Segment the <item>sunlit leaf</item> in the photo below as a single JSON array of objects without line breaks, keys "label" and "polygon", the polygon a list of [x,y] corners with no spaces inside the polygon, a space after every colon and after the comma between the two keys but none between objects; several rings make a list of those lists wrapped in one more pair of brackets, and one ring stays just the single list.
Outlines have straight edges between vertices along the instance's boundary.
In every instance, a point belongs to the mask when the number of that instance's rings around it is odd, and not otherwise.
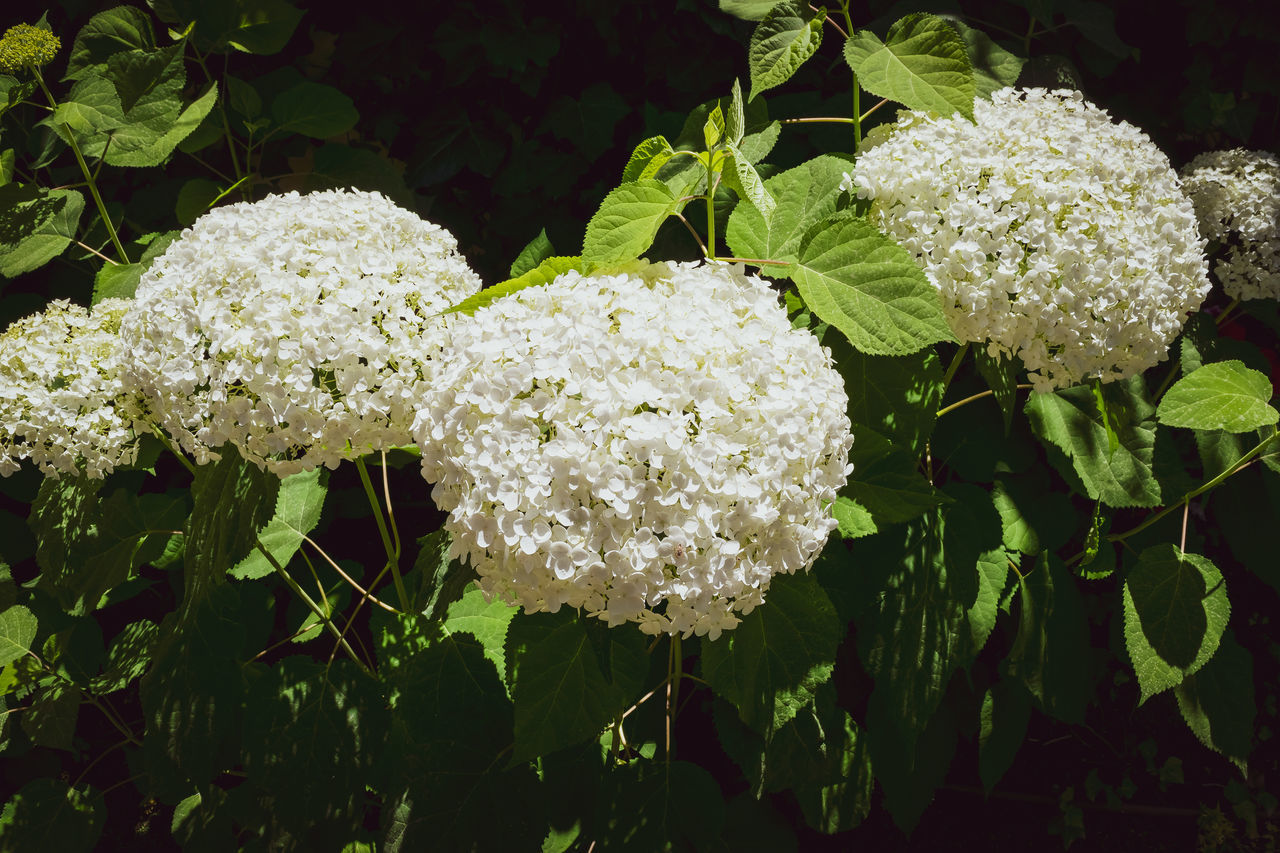
[{"label": "sunlit leaf", "polygon": [[944,20],[931,14],[917,13],[903,18],[892,25],[884,41],[869,31],[864,30],[851,35],[844,47],[845,58],[857,76],[859,85],[876,96],[898,102],[910,109],[950,115],[956,111],[973,121],[974,76],[966,45],[958,32]]}]

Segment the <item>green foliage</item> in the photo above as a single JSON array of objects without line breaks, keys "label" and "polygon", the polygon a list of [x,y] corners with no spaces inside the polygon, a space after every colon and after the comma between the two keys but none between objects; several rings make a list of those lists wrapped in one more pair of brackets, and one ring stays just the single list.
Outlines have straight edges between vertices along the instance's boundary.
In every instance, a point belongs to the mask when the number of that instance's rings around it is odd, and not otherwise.
[{"label": "green foliage", "polygon": [[[1078,59],[1071,86],[1111,93],[1121,114],[1144,114],[1096,73],[1130,56],[1110,11],[1085,3],[1030,3],[1027,35],[994,39],[955,18],[914,13],[873,36],[860,8],[775,0],[718,0],[727,21],[708,5],[639,30],[602,15],[596,38],[634,55],[636,33],[662,31],[643,51],[678,50],[674,71],[563,88],[565,61],[598,56],[556,34],[547,9],[440,10],[419,52],[397,49],[403,34],[362,13],[336,29],[322,7],[305,13],[284,0],[155,0],[96,13],[69,42],[63,79],[0,75],[0,275],[25,276],[3,300],[13,316],[35,309],[39,295],[128,299],[159,254],[210,207],[281,191],[347,187],[381,191],[450,228],[490,285],[448,311],[466,313],[567,272],[610,273],[640,258],[683,259],[722,248],[775,281],[794,324],[819,338],[843,379],[854,433],[849,480],[829,508],[837,527],[809,571],[770,579],[764,602],[720,637],[651,638],[567,608],[531,614],[485,596],[432,505],[412,447],[389,452],[387,497],[406,601],[392,594],[371,506],[348,466],[278,478],[245,463],[231,446],[190,473],[150,438],[138,463],[96,481],[23,472],[0,482],[0,756],[16,771],[0,819],[0,849],[94,849],[131,833],[192,850],[807,850],[813,834],[860,833],[831,841],[893,848],[877,809],[910,832],[943,782],[977,778],[987,792],[1043,777],[1059,800],[1064,841],[1083,833],[1083,795],[1097,806],[1146,802],[1144,785],[1219,790],[1215,752],[1261,779],[1275,696],[1267,657],[1280,466],[1273,392],[1276,308],[1260,299],[1229,306],[1218,292],[1188,321],[1170,365],[1136,377],[1017,397],[1024,365],[954,341],[933,288],[912,257],[869,223],[866,203],[843,187],[866,128],[889,110],[859,101],[853,86],[911,108],[972,117],[973,100],[1006,85],[1054,83]],[[1224,95],[1207,51],[1196,46],[1184,126],[1158,128],[1186,156],[1208,127],[1242,142],[1269,102],[1263,89]],[[749,97],[724,74],[715,43],[747,38]],[[1160,722],[1175,706],[1206,752],[1168,755]],[[1241,815],[1268,802],[1232,778],[1226,797]],[[1040,747],[1080,733],[1069,767]],[[434,96],[415,112],[394,95],[428,86]],[[554,246],[578,235],[582,256],[557,257]],[[683,113],[692,92],[723,93]],[[823,49],[824,30],[854,34]],[[485,97],[460,95],[472,79]]]},{"label": "green foliage", "polygon": [[1272,396],[1271,382],[1266,375],[1246,367],[1241,361],[1230,360],[1205,365],[1179,380],[1163,396],[1156,412],[1158,420],[1165,425],[1203,430],[1223,430],[1234,433],[1246,432],[1277,423],[1280,418],[1280,412],[1268,404]]},{"label": "green foliage", "polygon": [[820,318],[840,330],[859,351],[871,355],[907,355],[935,342],[953,339],[934,289],[907,251],[880,233],[866,220],[844,214],[820,222],[802,237],[796,263],[786,271],[797,285],[806,305]]},{"label": "green foliage", "polygon": [[506,640],[508,678],[512,686],[515,733],[514,759],[529,759],[592,738],[627,707],[630,696],[625,687],[640,679],[647,667],[641,634],[631,628],[610,632],[605,643],[594,642],[585,622],[564,608],[557,614],[522,614],[511,621]]},{"label": "green foliage", "polygon": [[582,258],[585,262],[598,265],[620,264],[637,258],[651,245],[660,226],[671,213],[678,211],[682,204],[665,183],[654,179],[646,179],[625,183],[609,193],[587,226],[583,245]]},{"label": "green foliage", "polygon": [[720,641],[705,644],[702,657],[702,674],[716,694],[731,702],[747,726],[767,737],[791,720],[799,709],[810,702],[818,686],[830,679],[841,632],[833,606],[820,586],[806,574],[775,578],[769,589],[770,607],[760,607],[741,619],[742,623]]},{"label": "green foliage", "polygon": [[1156,435],[1154,409],[1147,400],[1141,376],[1103,386],[1102,399],[1105,411],[1101,410],[1092,389],[1086,386],[1077,386],[1056,392],[1032,394],[1025,407],[1032,429],[1045,446],[1065,454],[1089,497],[1116,508],[1158,506],[1162,499],[1162,490],[1153,470]]},{"label": "green foliage", "polygon": [[1156,693],[1174,687],[1203,667],[1217,649],[1230,614],[1230,608],[1224,579],[1213,563],[1201,556],[1183,553],[1173,543],[1146,548],[1127,576],[1124,585],[1124,627],[1125,643],[1137,676],[1143,702]]},{"label": "green foliage", "polygon": [[780,0],[767,11],[752,34],[748,51],[752,99],[762,92],[786,82],[806,60],[815,54],[821,44],[826,11],[821,7],[817,10],[801,0]]},{"label": "green foliage", "polygon": [[973,101],[976,93],[973,70],[965,40],[947,21],[930,14],[912,14],[898,21],[890,28],[884,42],[867,30],[851,35],[844,46],[845,59],[856,75],[859,85],[876,96],[898,102],[910,109],[949,115],[957,112],[973,121]]},{"label": "green foliage", "polygon": [[228,572],[237,579],[256,579],[271,574],[274,570],[273,562],[286,567],[307,536],[317,525],[327,491],[327,472],[323,468],[289,475],[281,480],[278,489],[274,514],[266,525],[257,534],[257,541],[264,550],[254,550],[232,568]]}]

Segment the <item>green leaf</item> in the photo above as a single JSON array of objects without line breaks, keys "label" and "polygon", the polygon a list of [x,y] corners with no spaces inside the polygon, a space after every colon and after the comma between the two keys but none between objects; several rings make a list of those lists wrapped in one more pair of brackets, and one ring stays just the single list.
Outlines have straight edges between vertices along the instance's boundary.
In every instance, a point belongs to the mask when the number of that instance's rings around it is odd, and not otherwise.
[{"label": "green leaf", "polygon": [[805,0],[781,0],[768,11],[752,34],[748,51],[751,85],[751,98],[788,80],[804,62],[816,52],[822,41],[822,26],[826,16],[825,7],[815,12]]},{"label": "green leaf", "polygon": [[21,723],[23,729],[34,744],[54,749],[72,750],[79,710],[83,697],[80,689],[64,681],[55,680],[37,692],[22,714]]},{"label": "green leaf", "polygon": [[185,570],[183,599],[178,611],[179,624],[189,621],[200,602],[225,581],[229,570],[240,562],[256,545],[258,532],[274,515],[281,480],[275,475],[262,471],[229,448],[225,448],[218,462],[197,467],[192,488],[194,504],[187,530],[184,553]]},{"label": "green leaf", "polygon": [[563,94],[547,107],[542,127],[549,131],[552,137],[562,140],[580,157],[589,163],[598,159],[613,149],[616,128],[621,120],[632,113],[633,106],[608,82],[601,80],[590,84],[584,89],[575,91],[572,97]]},{"label": "green leaf", "polygon": [[800,245],[798,262],[787,270],[808,307],[823,320],[840,330],[858,350],[871,355],[908,355],[934,342],[955,340],[946,322],[936,290],[906,250],[882,234],[868,221],[845,214],[819,223],[811,229]]},{"label": "green leaf", "polygon": [[144,760],[153,790],[179,791],[207,785],[224,770],[239,765],[246,675],[239,661],[246,638],[245,615],[238,589],[225,584],[205,591],[199,588],[184,590],[185,622],[174,616],[166,618],[152,664],[140,683],[140,694],[146,729],[143,741]]},{"label": "green leaf", "polygon": [[724,110],[726,143],[735,147],[741,143],[745,134],[745,109],[739,80],[735,77],[731,92],[729,106]]},{"label": "green leaf", "polygon": [[1024,368],[1018,356],[1004,357],[999,356],[991,357],[983,348],[976,348],[974,353],[975,365],[979,373],[991,390],[1001,410],[1007,435],[1010,428],[1016,400],[1017,379]]},{"label": "green leaf", "polygon": [[559,613],[522,614],[513,619],[508,630],[506,643],[509,680],[514,708],[515,746],[512,761],[523,761],[598,736],[605,726],[626,708],[631,698],[620,689],[607,674],[607,661],[601,660],[590,640],[582,617],[568,608],[562,608]]},{"label": "green leaf", "polygon": [[898,102],[910,109],[949,115],[958,112],[972,121],[975,92],[974,75],[964,40],[945,20],[931,14],[917,13],[901,19],[891,26],[884,43],[872,33],[864,30],[850,36],[844,47],[844,55],[863,89],[879,97]]},{"label": "green leaf", "polygon": [[837,155],[822,155],[765,180],[764,188],[775,201],[775,206],[767,214],[752,205],[738,205],[729,218],[726,229],[728,245],[736,256],[792,262],[798,260],[801,241],[808,229],[818,222],[836,214],[838,202],[842,194],[839,186],[844,174],[853,168],[852,162]]},{"label": "green leaf", "polygon": [[[312,531],[318,523],[327,491],[328,471],[320,468],[288,475],[280,481],[274,515],[264,528],[258,533],[258,540],[280,566],[286,567],[302,544],[304,537]],[[230,575],[238,579],[256,579],[272,574],[275,568],[262,552],[256,549],[228,571]]]},{"label": "green leaf", "polygon": [[1136,376],[1131,379],[1105,384],[1103,392],[1119,447],[1110,453],[1107,431],[1090,387],[1078,386],[1049,393],[1033,393],[1024,407],[1033,431],[1044,445],[1065,453],[1089,496],[1115,508],[1159,506],[1162,501],[1161,489],[1153,471],[1156,437],[1154,409],[1146,399],[1142,376]]},{"label": "green leaf", "polygon": [[1031,475],[999,474],[992,486],[992,499],[1001,519],[1003,535],[1002,544],[1010,550],[1033,556],[1046,549],[1055,550],[1071,537],[1073,511],[1069,497],[1065,493],[1049,491],[1038,471]]},{"label": "green leaf", "polygon": [[863,544],[876,547],[865,559],[892,560],[873,596],[872,612],[858,621],[858,654],[874,682],[866,713],[870,752],[877,780],[886,793],[886,804],[900,826],[912,823],[932,790],[950,759],[947,740],[954,741],[954,725],[940,713],[942,700],[952,675],[969,654],[965,609],[960,603],[946,565],[939,514],[936,510],[918,520],[854,544]]},{"label": "green leaf", "polygon": [[393,163],[386,154],[338,143],[328,143],[316,150],[311,172],[306,178],[305,186],[307,191],[331,189],[357,189],[380,192],[403,206],[412,207],[412,194],[405,186],[402,167]]},{"label": "green leaf", "polygon": [[278,95],[271,105],[271,115],[275,122],[273,130],[286,133],[294,133],[318,139],[325,139],[346,133],[356,125],[359,115],[351,98],[333,87],[308,81],[303,81]]},{"label": "green leaf", "polygon": [[551,257],[542,261],[534,268],[513,279],[485,288],[450,308],[445,313],[460,312],[471,316],[479,309],[495,301],[525,288],[548,284],[558,276],[572,270],[581,272],[584,268],[583,259],[579,257]]},{"label": "green leaf", "polygon": [[554,255],[554,250],[544,227],[537,236],[524,247],[510,267],[509,274],[511,278],[518,278],[524,274],[538,267],[541,263]]},{"label": "green leaf", "polygon": [[1211,658],[1218,647],[1230,614],[1230,605],[1222,575],[1212,562],[1201,556],[1183,553],[1171,542],[1144,549],[1137,562],[1127,575],[1124,583],[1125,643],[1138,679],[1142,703],[1158,692],[1177,686],[1186,676],[1195,674]]},{"label": "green leaf", "polygon": [[817,687],[828,680],[834,668],[836,649],[845,631],[828,596],[814,579],[807,574],[774,577],[764,603],[742,618],[742,623],[716,640],[702,643],[701,671],[714,692],[734,704],[742,720],[753,730],[768,736],[792,719],[799,709],[811,701]]},{"label": "green leaf", "polygon": [[585,262],[600,265],[618,264],[635,259],[648,249],[657,233],[658,229],[668,216],[677,211],[681,204],[666,185],[658,180],[647,179],[623,184],[609,193],[587,226],[583,247],[582,258]]},{"label": "green leaf", "polygon": [[985,33],[969,26],[958,19],[948,17],[945,21],[959,33],[965,44],[973,72],[976,97],[989,99],[992,92],[1016,84],[1026,60],[1002,48]]},{"label": "green leaf", "polygon": [[1025,736],[1030,716],[1030,696],[1020,684],[1006,680],[1002,680],[984,693],[980,714],[979,749],[979,774],[985,791],[988,795],[1000,779],[1012,765]]},{"label": "green leaf", "polygon": [[1246,367],[1241,361],[1230,360],[1205,365],[1179,380],[1166,392],[1157,409],[1157,419],[1165,425],[1201,430],[1223,430],[1233,433],[1248,432],[1280,421],[1280,412],[1268,404],[1274,391],[1267,375]]},{"label": "green leaf", "polygon": [[706,150],[711,151],[717,148],[724,139],[725,129],[725,123],[724,112],[721,106],[717,105],[709,113],[703,129],[703,137]]},{"label": "green leaf", "polygon": [[758,21],[764,18],[769,11],[777,4],[779,0],[718,0],[720,11],[745,20]]},{"label": "green leaf", "polygon": [[0,612],[0,666],[6,666],[23,656],[29,651],[37,633],[37,620],[33,613],[23,605],[14,605]]},{"label": "green leaf", "polygon": [[79,221],[84,208],[84,196],[76,190],[51,190],[49,196],[64,200],[54,214],[6,254],[0,255],[0,276],[12,278],[38,268],[61,254],[74,240]]},{"label": "green leaf", "polygon": [[106,808],[101,795],[86,785],[69,786],[66,782],[51,778],[40,778],[27,783],[8,800],[0,814],[0,835],[5,850],[55,850],[70,853],[94,850],[106,820]]},{"label": "green leaf", "polygon": [[5,183],[0,189],[0,231],[0,251],[10,251],[29,238],[66,206],[69,195],[35,186],[16,183]]},{"label": "green leaf", "polygon": [[892,445],[882,436],[860,425],[854,428],[855,441],[849,455],[853,470],[842,493],[868,511],[877,527],[911,520],[927,510],[948,500],[944,494],[935,490],[916,469],[915,460],[905,451]]},{"label": "green leaf", "polygon": [[113,640],[107,654],[107,661],[102,673],[91,680],[90,685],[93,694],[104,695],[122,689],[145,673],[151,662],[152,655],[159,638],[158,626],[149,620],[144,619],[126,625]]},{"label": "green leaf", "polygon": [[735,192],[739,198],[747,201],[767,216],[775,208],[775,202],[766,189],[757,171],[745,157],[734,146],[729,146],[728,151],[729,168],[722,173],[727,186]]},{"label": "green leaf", "polygon": [[33,505],[29,524],[39,541],[36,558],[42,570],[37,585],[70,613],[81,614],[96,609],[105,593],[132,577],[136,569],[159,556],[169,535],[181,526],[188,510],[182,493],[138,495],[119,488],[103,501],[98,495],[102,483],[81,477],[45,480]]},{"label": "green leaf", "polygon": [[1019,580],[1018,588],[1020,605],[1018,634],[1008,656],[1008,675],[1021,681],[1046,712],[1068,723],[1082,723],[1091,693],[1089,628],[1080,595],[1074,580],[1060,559],[1046,551]]},{"label": "green leaf", "polygon": [[383,751],[390,716],[378,681],[344,658],[326,664],[304,656],[290,656],[276,663],[255,679],[246,696],[246,722],[242,751],[244,767],[256,784],[269,793],[272,821],[313,849],[338,833],[350,830],[352,817],[364,811],[365,785]]},{"label": "green leaf", "polygon": [[202,178],[195,178],[185,182],[178,193],[175,204],[175,217],[182,226],[190,226],[211,207],[214,202],[222,195],[222,187],[216,182]]},{"label": "green leaf", "polygon": [[167,160],[179,143],[195,130],[212,110],[217,100],[217,84],[212,84],[204,93],[179,113],[170,108],[172,104],[164,105],[164,112],[158,104],[154,115],[135,122],[130,114],[131,123],[113,136],[114,143],[104,158],[108,164],[118,166],[142,167],[161,165]]},{"label": "green leaf", "polygon": [[65,79],[78,79],[90,70],[100,70],[104,68],[109,57],[120,52],[134,50],[152,51],[157,47],[150,18],[142,9],[126,6],[117,6],[94,15],[76,36],[70,52]]},{"label": "green leaf", "polygon": [[484,656],[493,662],[497,672],[505,681],[508,670],[506,659],[506,643],[508,631],[512,620],[519,608],[508,605],[499,598],[487,601],[482,591],[477,587],[466,591],[461,598],[449,607],[444,628],[451,635],[460,632],[470,634],[481,646]]},{"label": "green leaf", "polygon": [[1252,747],[1256,711],[1252,655],[1235,642],[1230,632],[1225,632],[1217,651],[1198,672],[1185,678],[1174,690],[1181,714],[1196,737],[1206,746],[1224,755],[1247,774],[1246,762]]},{"label": "green leaf", "polygon": [[437,530],[418,539],[419,551],[412,570],[404,579],[410,594],[410,607],[415,611],[427,614],[433,621],[443,621],[450,607],[461,598],[476,576],[474,569],[468,565],[464,567],[459,561],[450,557],[451,537],[447,530]]},{"label": "green leaf", "polygon": [[655,178],[658,172],[671,158],[675,151],[664,136],[655,136],[647,139],[638,144],[633,151],[623,172],[622,181],[626,183]]},{"label": "green leaf", "polygon": [[179,234],[178,230],[153,235],[138,263],[125,264],[105,263],[95,276],[94,291],[91,303],[95,305],[107,298],[118,298],[131,299],[135,294],[137,285],[142,275],[158,255],[162,253]]},{"label": "green leaf", "polygon": [[931,349],[900,357],[870,356],[853,349],[844,338],[833,336],[827,339],[849,397],[848,412],[851,422],[869,427],[887,438],[914,458],[922,456],[934,426],[943,391],[943,371],[937,354]]},{"label": "green leaf", "polygon": [[159,17],[180,33],[194,23],[192,38],[202,52],[211,51],[227,52],[231,49],[254,54],[267,55],[278,53],[288,42],[304,13],[284,0],[150,0],[149,4]]},{"label": "green leaf", "polygon": [[52,128],[63,141],[78,140],[84,156],[90,158],[100,157],[109,140],[109,133],[122,125],[125,120],[124,109],[119,95],[111,80],[104,76],[92,75],[76,82],[66,97],[48,118],[40,123]]},{"label": "green leaf", "polygon": [[[380,610],[373,621],[373,639],[391,707],[391,731],[374,780],[383,797],[383,850],[396,851],[431,849],[464,850],[536,849],[547,829],[541,820],[537,777],[527,763],[506,769],[513,739],[513,715],[500,678],[481,645],[466,633],[448,631],[419,614],[389,616]],[[503,821],[493,821],[493,803],[503,803]]]},{"label": "green leaf", "polygon": [[850,498],[843,496],[838,496],[832,508],[833,515],[838,523],[837,531],[843,537],[847,539],[857,538],[875,533],[878,528],[870,512]]},{"label": "green leaf", "polygon": [[16,157],[14,148],[6,148],[0,151],[0,186],[7,185],[12,182]]},{"label": "green leaf", "polygon": [[599,800],[600,849],[622,853],[648,853],[660,850],[710,850],[721,841],[724,817],[724,806],[719,784],[709,772],[698,765],[684,761],[661,762],[637,761],[615,769],[607,775],[608,786]]}]

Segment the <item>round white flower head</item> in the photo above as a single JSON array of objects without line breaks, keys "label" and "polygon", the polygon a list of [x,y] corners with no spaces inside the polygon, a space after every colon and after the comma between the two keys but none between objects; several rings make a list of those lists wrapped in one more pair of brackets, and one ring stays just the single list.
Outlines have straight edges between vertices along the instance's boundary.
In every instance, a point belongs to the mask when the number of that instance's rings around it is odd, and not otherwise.
[{"label": "round white flower head", "polygon": [[331,191],[300,195],[293,193],[213,209],[187,230],[144,273],[122,331],[131,360],[128,378],[148,397],[158,422],[201,462],[218,455],[210,450],[230,442],[248,459],[282,476],[409,442],[416,383],[432,374],[443,343],[439,312],[479,290],[481,282],[457,252],[455,239],[445,229],[423,220],[377,193]]},{"label": "round white flower head", "polygon": [[773,575],[807,570],[835,526],[829,506],[846,480],[851,437],[846,392],[829,354],[807,330],[794,329],[770,287],[738,266],[639,263],[618,274],[586,276],[573,272],[499,300],[453,328],[454,360],[447,380],[428,390],[414,431],[437,505],[446,510],[455,553],[467,555],[486,594],[533,611],[557,611],[561,605],[582,608],[613,626],[635,621],[645,633],[717,636],[762,602]]},{"label": "round white flower head", "polygon": [[1085,101],[1078,92],[1004,89],[975,102],[975,120],[907,113],[858,158],[851,181],[860,197],[871,200],[874,222],[913,253],[939,291],[950,326],[962,341],[987,342],[989,355],[1020,355],[1037,390],[1069,386],[1095,376],[1106,382],[1137,374],[1162,360],[1188,315],[1199,307],[1211,285],[1192,207],[1167,159],[1143,132]]},{"label": "round white flower head", "polygon": [[63,300],[54,300],[44,311],[19,320],[0,335],[0,475],[7,476],[19,469],[21,459],[30,459],[48,476],[82,473],[98,480],[120,465],[130,464],[136,459],[137,445],[134,423],[141,415],[139,399],[125,392],[121,380],[122,355],[118,330],[129,303],[121,299],[105,299],[91,310]]},{"label": "round white flower head", "polygon": [[1214,264],[1214,270],[1228,297],[1243,300],[1265,298],[1280,299],[1280,158],[1266,152],[1235,149],[1200,154],[1181,170],[1185,190],[1194,203],[1202,234],[1223,250]]}]

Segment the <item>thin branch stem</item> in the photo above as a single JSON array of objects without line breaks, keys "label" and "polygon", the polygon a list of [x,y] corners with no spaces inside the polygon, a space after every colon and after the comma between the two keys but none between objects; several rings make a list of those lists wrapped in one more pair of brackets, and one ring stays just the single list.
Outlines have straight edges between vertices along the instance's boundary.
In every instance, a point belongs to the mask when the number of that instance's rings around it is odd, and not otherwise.
[{"label": "thin branch stem", "polygon": [[953,357],[943,377],[942,388],[941,394],[944,395],[969,349],[970,344],[966,342],[962,344]]},{"label": "thin branch stem", "polygon": [[[988,396],[993,396],[995,392],[989,389],[962,399],[939,410],[936,415],[939,417],[962,406]],[[1014,387],[1018,390],[1026,390],[1035,387],[1030,384],[1019,384]]]},{"label": "thin branch stem", "polygon": [[[62,125],[69,145],[73,152],[103,221],[106,229],[121,261],[126,264],[130,262],[108,213],[103,200],[98,190],[94,176],[90,171],[70,126],[64,122]],[[58,104],[38,69],[32,67],[33,75],[49,102],[51,108],[56,111]]]},{"label": "thin branch stem", "polygon": [[1224,471],[1200,486],[1188,492],[1176,502],[1147,518],[1143,522],[1123,533],[1107,535],[1108,541],[1119,542],[1153,525],[1182,504],[1213,488],[1231,476],[1245,469],[1251,462],[1271,441],[1280,435],[1279,431],[1267,437]]},{"label": "thin branch stem", "polygon": [[374,516],[384,545],[401,609],[407,612],[410,608],[410,601],[399,570],[398,562],[400,554],[397,545],[393,545],[392,539],[378,499],[375,492],[363,458],[358,457],[354,460],[367,497],[374,512]]},{"label": "thin branch stem", "polygon": [[705,258],[709,255],[706,245],[696,230],[686,218],[679,211],[672,214],[679,219],[689,231],[697,243]]},{"label": "thin branch stem", "polygon": [[850,124],[859,125],[859,118],[837,117],[824,117],[811,117],[789,118],[781,120],[781,124],[833,123]]},{"label": "thin branch stem", "polygon": [[340,644],[352,659],[366,672],[372,674],[368,666],[358,656],[324,611],[315,603],[296,581],[264,546],[261,541],[257,540],[255,545],[286,583],[322,621],[325,626],[338,640]]},{"label": "thin branch stem", "polygon": [[792,266],[789,262],[765,259],[730,257],[720,256],[717,260],[730,263],[741,263],[759,266]]},{"label": "thin branch stem", "polygon": [[[313,547],[319,555],[349,584],[364,597],[370,600],[390,613],[399,613],[402,612],[380,600],[369,591],[363,588],[348,574],[312,539],[304,533],[302,540]],[[376,578],[380,579],[387,569],[385,566],[383,572]]]}]

